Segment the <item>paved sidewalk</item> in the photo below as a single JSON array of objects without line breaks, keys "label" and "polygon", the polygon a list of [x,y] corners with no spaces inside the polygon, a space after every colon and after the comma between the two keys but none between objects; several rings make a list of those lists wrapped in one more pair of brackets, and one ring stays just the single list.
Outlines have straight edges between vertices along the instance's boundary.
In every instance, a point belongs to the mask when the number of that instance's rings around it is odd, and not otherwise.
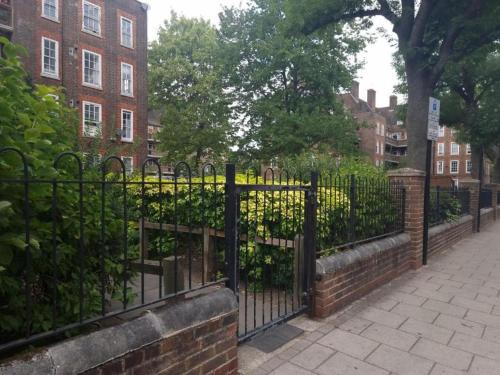
[{"label": "paved sidewalk", "polygon": [[241,374],[305,375],[309,374],[330,375],[457,375],[461,374],[500,375],[500,221],[479,233],[462,241],[445,252],[429,259],[429,266],[415,272],[409,272],[391,283],[378,289],[339,313],[324,320],[311,320],[301,316],[290,323],[307,331],[302,336],[273,353],[265,354],[247,345],[241,346],[239,350]]}]

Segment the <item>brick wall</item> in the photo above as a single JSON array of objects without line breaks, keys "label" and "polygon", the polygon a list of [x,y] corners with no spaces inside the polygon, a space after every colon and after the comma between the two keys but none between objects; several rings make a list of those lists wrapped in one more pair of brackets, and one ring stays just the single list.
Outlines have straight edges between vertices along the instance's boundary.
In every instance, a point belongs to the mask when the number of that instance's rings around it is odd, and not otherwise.
[{"label": "brick wall", "polygon": [[411,253],[410,238],[406,233],[366,244],[349,251],[318,260],[313,307],[313,316],[320,318],[325,318],[341,308],[365,295],[376,288],[386,283],[410,269],[411,265]]},{"label": "brick wall", "polygon": [[462,218],[456,223],[447,223],[430,228],[429,233],[428,254],[430,255],[434,254],[455,244],[460,241],[460,240],[469,236],[473,233],[473,217],[469,215]]},{"label": "brick wall", "polygon": [[83,335],[43,348],[39,348],[31,353],[24,353],[22,357],[4,360],[0,366],[0,374],[5,375],[34,374],[60,374],[112,375],[116,374],[139,375],[168,374],[213,375],[237,374],[237,335],[238,313],[236,299],[233,292],[225,288],[214,290],[204,290],[201,295],[185,300],[181,299],[170,303],[120,324],[98,330],[87,335]]},{"label": "brick wall", "polygon": [[493,208],[488,208],[484,209],[481,209],[481,229],[485,228],[489,225],[494,222],[495,218],[494,216],[494,212]]},{"label": "brick wall", "polygon": [[207,374],[219,375],[228,374],[236,374],[238,365],[237,356],[237,314],[233,312],[192,327],[139,349],[130,352],[125,355],[97,367],[84,373],[86,375],[140,374],[153,374],[174,375],[187,373],[191,375],[198,374],[202,375]]}]

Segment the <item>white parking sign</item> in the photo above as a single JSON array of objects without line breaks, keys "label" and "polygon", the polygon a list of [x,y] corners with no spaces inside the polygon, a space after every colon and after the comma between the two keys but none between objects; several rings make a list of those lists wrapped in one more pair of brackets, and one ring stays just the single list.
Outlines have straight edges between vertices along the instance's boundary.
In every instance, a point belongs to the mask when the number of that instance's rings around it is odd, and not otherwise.
[{"label": "white parking sign", "polygon": [[438,99],[430,97],[429,105],[428,126],[427,139],[433,141],[437,141],[439,134],[440,109],[440,102]]}]

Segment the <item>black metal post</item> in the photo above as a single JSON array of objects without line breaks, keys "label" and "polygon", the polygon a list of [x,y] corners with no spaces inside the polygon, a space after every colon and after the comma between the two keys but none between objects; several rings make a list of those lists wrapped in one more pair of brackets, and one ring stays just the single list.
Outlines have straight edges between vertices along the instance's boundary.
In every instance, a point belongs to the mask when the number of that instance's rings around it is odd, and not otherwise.
[{"label": "black metal post", "polygon": [[356,179],[354,175],[350,175],[350,210],[349,225],[348,236],[349,236],[348,240],[351,244],[355,242],[356,238]]},{"label": "black metal post", "polygon": [[479,161],[478,175],[479,177],[479,201],[477,209],[477,232],[480,232],[481,222],[481,207],[483,182],[484,166],[484,148],[482,145]]},{"label": "black metal post", "polygon": [[312,306],[311,301],[313,294],[313,288],[316,272],[316,246],[315,242],[316,238],[316,220],[318,188],[318,172],[311,172],[311,184],[310,188],[306,193],[305,219],[304,226],[304,249],[305,271],[305,276],[303,280],[304,301],[308,306]]},{"label": "black metal post", "polygon": [[441,223],[441,216],[440,199],[440,189],[439,185],[436,189],[436,208],[437,216],[436,214],[439,223]]},{"label": "black metal post", "polygon": [[424,207],[423,230],[423,265],[427,265],[428,251],[428,240],[429,222],[430,200],[430,188],[432,152],[432,148],[433,144],[429,139],[427,142],[426,165],[426,171],[424,193]]},{"label": "black metal post", "polygon": [[235,164],[226,164],[225,204],[225,261],[226,275],[228,279],[226,286],[238,295],[237,284],[237,263],[236,259],[237,255],[237,240],[238,236],[237,231],[238,226],[237,209],[237,197],[235,177]]}]

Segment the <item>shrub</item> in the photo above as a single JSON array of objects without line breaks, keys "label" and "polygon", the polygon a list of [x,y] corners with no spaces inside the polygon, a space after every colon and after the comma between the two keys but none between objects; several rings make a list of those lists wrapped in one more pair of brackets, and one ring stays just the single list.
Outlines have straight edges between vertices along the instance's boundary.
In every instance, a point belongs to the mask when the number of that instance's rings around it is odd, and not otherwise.
[{"label": "shrub", "polygon": [[[110,187],[105,208],[105,241],[101,241],[100,196],[100,185],[85,184],[84,188],[83,215],[84,230],[82,239],[80,231],[80,209],[78,183],[57,184],[57,210],[52,209],[52,183],[34,183],[29,185],[29,214],[31,239],[29,245],[24,240],[24,192],[22,183],[5,182],[22,178],[23,166],[20,157],[11,151],[0,155],[0,343],[21,337],[27,332],[34,334],[91,317],[101,312],[101,287],[104,287],[108,299],[121,289],[123,279],[129,276],[124,271],[122,258],[123,224],[121,213],[112,197],[114,189]],[[61,90],[38,85],[32,87],[17,55],[23,52],[5,39],[0,39],[5,57],[0,58],[0,148],[14,147],[26,155],[29,179],[72,180],[77,179],[77,163],[70,156],[61,160],[60,167],[56,169],[53,162],[60,153],[76,149],[77,131],[78,127],[75,113],[64,105],[64,96]],[[100,272],[100,254],[105,254],[105,279]],[[83,305],[79,302],[80,279],[81,270],[83,274]],[[87,170],[84,177],[90,180],[97,176],[97,171]],[[28,245],[31,255],[31,267],[28,267],[27,256]],[[32,309],[28,309],[26,292],[32,300]],[[79,256],[81,238],[84,256]],[[59,100],[50,95],[57,95]],[[56,235],[52,237],[53,229]]]}]

